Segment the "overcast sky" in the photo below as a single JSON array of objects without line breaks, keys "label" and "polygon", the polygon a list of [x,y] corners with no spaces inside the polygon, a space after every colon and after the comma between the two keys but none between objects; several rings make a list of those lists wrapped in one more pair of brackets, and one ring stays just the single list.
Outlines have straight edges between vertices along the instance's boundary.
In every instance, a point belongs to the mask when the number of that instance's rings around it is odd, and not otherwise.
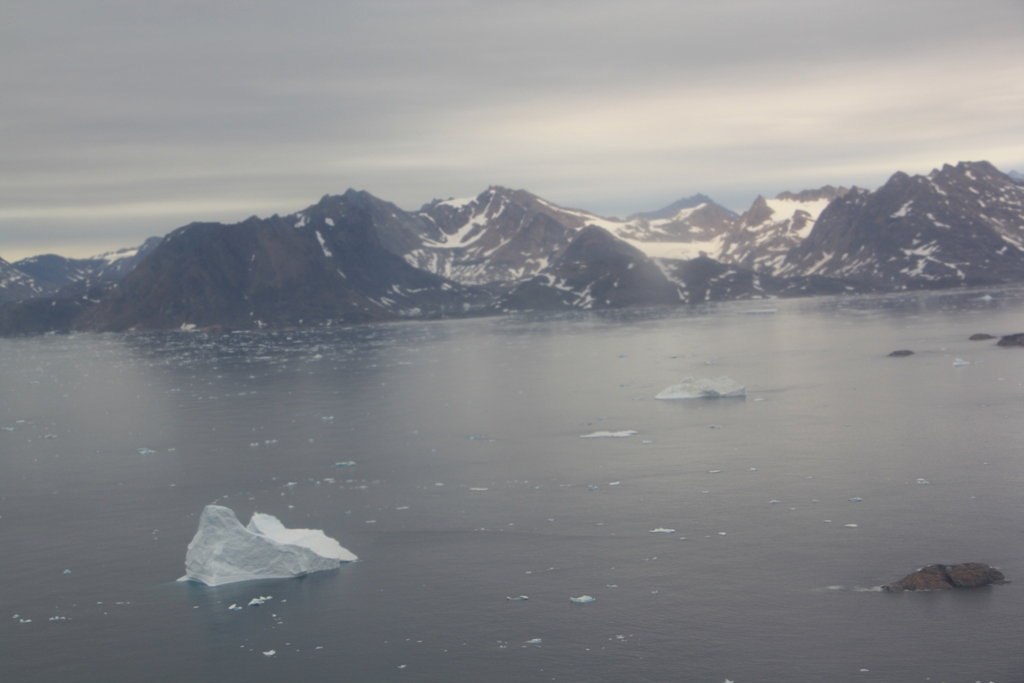
[{"label": "overcast sky", "polygon": [[528,190],[556,203],[616,215],[657,208],[699,191],[740,212],[757,196],[835,183],[875,188],[896,170],[920,174],[948,162],[987,159],[1003,170],[1024,170],[1024,0],[516,0],[232,1],[0,0],[0,256],[10,261],[44,251],[79,257],[134,244],[197,219],[235,222],[251,215],[288,214],[352,186],[412,210],[434,198],[473,196],[493,184]]}]

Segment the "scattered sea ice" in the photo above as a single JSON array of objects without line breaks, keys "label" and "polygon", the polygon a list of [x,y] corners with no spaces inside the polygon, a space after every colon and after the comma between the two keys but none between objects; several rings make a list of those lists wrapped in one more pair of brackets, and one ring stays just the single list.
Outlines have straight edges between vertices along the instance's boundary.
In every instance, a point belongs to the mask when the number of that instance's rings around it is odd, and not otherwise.
[{"label": "scattered sea ice", "polygon": [[271,657],[275,655],[276,654],[276,650],[270,649],[272,650],[265,651],[262,653],[264,656]]},{"label": "scattered sea ice", "polygon": [[687,377],[679,384],[669,386],[655,396],[656,399],[665,400],[674,400],[698,398],[722,398],[745,397],[745,387],[737,383],[729,377],[724,376],[716,379]]},{"label": "scattered sea ice", "polygon": [[583,595],[579,597],[570,597],[570,603],[581,604],[593,602],[596,600],[591,596],[587,595]]},{"label": "scattered sea ice", "polygon": [[664,534],[675,533],[676,529],[663,528],[659,527],[659,528],[652,529],[649,533],[659,533]]}]

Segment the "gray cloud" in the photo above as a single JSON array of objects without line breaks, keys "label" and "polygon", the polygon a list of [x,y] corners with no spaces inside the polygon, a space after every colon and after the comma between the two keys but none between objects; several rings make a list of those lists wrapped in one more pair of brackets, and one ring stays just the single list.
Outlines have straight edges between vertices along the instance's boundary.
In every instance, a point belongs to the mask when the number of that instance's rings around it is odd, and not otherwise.
[{"label": "gray cloud", "polygon": [[436,196],[473,195],[492,182],[526,188],[557,202],[615,214],[650,208],[701,190],[738,209],[760,194],[829,183],[876,185],[895,169],[918,173],[945,162],[986,158],[1005,168],[1024,167],[1024,9],[1017,0],[866,0],[855,3],[826,0],[685,2],[585,0],[494,2],[442,0],[355,2],[94,2],[10,0],[0,6],[0,123],[0,257],[124,246],[192,220],[229,220],[302,208],[324,193],[359,187],[411,209]]}]

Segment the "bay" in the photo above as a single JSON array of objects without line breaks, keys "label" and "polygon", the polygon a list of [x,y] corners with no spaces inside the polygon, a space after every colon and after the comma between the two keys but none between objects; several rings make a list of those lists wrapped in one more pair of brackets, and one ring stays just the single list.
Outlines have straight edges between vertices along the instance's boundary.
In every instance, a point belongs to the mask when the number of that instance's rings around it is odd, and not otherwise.
[{"label": "bay", "polygon": [[[1019,580],[1024,559],[1021,494],[1024,477],[1024,354],[967,338],[974,332],[1006,334],[1024,330],[1024,291],[1011,289],[737,303],[686,308],[497,318],[239,334],[86,335],[0,340],[0,675],[3,681],[483,681],[1020,681],[1024,672],[1018,637],[1024,625],[1024,599],[1017,583],[965,592],[887,595],[877,588],[925,564],[980,560]],[[355,564],[298,579],[206,587],[177,581],[203,505],[230,506],[244,523],[255,510],[276,515],[288,526],[319,528],[361,557]],[[745,399],[658,401],[655,394],[687,377],[732,379],[747,387]],[[622,438],[579,438],[589,433],[637,431]],[[227,609],[270,594],[264,606]],[[905,347],[915,355],[892,359],[887,353]],[[568,601],[585,593],[596,599],[585,605]]]}]

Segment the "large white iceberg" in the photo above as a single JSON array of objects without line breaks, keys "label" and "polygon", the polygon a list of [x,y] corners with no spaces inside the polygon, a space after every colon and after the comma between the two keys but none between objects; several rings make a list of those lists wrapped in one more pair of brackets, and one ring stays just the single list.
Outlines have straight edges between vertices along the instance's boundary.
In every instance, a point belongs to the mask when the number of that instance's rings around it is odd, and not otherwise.
[{"label": "large white iceberg", "polygon": [[254,513],[247,527],[243,527],[231,509],[216,505],[206,505],[200,518],[198,531],[188,546],[185,564],[187,574],[180,580],[193,580],[212,586],[242,581],[295,577],[313,572],[338,568],[340,563],[358,560],[356,556],[320,530],[285,528],[277,518],[269,514]]},{"label": "large white iceberg", "polygon": [[737,383],[729,377],[723,376],[716,379],[687,377],[679,384],[669,386],[655,396],[656,399],[669,400],[700,398],[718,398],[745,397],[745,387]]}]

